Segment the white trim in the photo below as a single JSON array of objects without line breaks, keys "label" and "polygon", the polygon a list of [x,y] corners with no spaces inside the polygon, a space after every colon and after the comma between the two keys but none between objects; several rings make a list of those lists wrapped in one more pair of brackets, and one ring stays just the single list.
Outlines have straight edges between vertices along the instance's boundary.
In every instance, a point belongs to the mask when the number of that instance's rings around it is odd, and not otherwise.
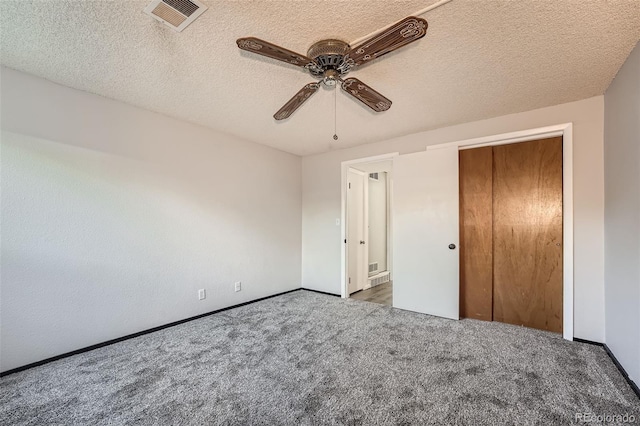
[{"label": "white trim", "polygon": [[386,188],[386,228],[387,231],[386,236],[387,247],[386,266],[386,270],[380,273],[388,272],[390,281],[392,281],[392,267],[391,269],[392,262],[391,237],[392,239],[391,224],[391,174],[393,173],[385,172],[386,180],[385,178]]},{"label": "white trim", "polygon": [[363,276],[364,281],[362,287],[363,290],[370,288],[368,277],[369,253],[368,247],[370,242],[368,234],[369,224],[369,173],[366,173],[363,179],[363,218],[362,230],[363,234],[362,237],[365,242],[364,246],[359,248],[362,250],[362,262],[360,266],[360,272]]},{"label": "white trim", "polygon": [[448,143],[426,146],[427,150],[437,149],[455,146],[460,150],[486,146],[499,145],[558,136],[563,136],[563,338],[567,340],[573,340],[574,334],[574,237],[573,233],[574,227],[573,200],[573,123],[564,123],[558,125],[471,139]]},{"label": "white trim", "polygon": [[380,277],[384,275],[386,275],[390,274],[390,271],[386,270],[376,273],[376,274],[369,277],[368,276],[368,280],[373,280]]},{"label": "white trim", "polygon": [[563,337],[568,340],[573,340],[574,334],[574,219],[573,196],[573,127],[570,122],[564,130],[563,135]]},{"label": "white trim", "polygon": [[467,149],[485,146],[505,144],[515,143],[524,141],[549,137],[562,136],[568,128],[572,129],[572,123],[561,124],[521,131],[463,140],[459,141],[427,146],[426,150],[445,148],[453,146],[457,146],[461,149]]},{"label": "white trim", "polygon": [[346,245],[344,242],[347,237],[346,232],[346,197],[347,195],[346,188],[348,180],[347,175],[350,166],[357,164],[379,162],[391,159],[399,155],[399,152],[395,152],[386,154],[351,160],[341,162],[341,248],[341,298],[348,298],[347,277],[347,254]]}]

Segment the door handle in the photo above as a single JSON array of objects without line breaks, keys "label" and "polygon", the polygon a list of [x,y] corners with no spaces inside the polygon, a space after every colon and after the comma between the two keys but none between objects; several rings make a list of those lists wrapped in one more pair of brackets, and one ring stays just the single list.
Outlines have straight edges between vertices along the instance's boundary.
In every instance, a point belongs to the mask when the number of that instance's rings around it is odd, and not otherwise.
[{"label": "door handle", "polygon": [[361,240],[360,239],[360,244],[365,244],[365,241]]},{"label": "door handle", "polygon": [[452,250],[454,250],[456,247],[456,245],[454,244],[449,244],[448,248]]}]

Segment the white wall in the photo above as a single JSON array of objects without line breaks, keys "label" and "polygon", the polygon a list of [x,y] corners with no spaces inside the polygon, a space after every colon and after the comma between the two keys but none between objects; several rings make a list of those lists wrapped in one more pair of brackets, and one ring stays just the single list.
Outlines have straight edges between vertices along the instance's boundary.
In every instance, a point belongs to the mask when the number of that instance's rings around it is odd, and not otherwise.
[{"label": "white wall", "polygon": [[635,383],[640,384],[640,45],[636,45],[630,56],[620,70],[605,94],[605,144],[605,255],[606,343]]},{"label": "white wall", "polygon": [[387,268],[387,176],[386,172],[378,172],[379,180],[368,179],[368,220],[369,224],[368,237],[368,260],[369,264],[376,262],[378,263],[378,272],[384,272]]},{"label": "white wall", "polygon": [[387,141],[302,158],[303,198],[303,264],[302,273],[303,287],[332,293],[340,295],[340,227],[335,225],[335,220],[340,217],[340,168],[343,161],[394,152],[402,154],[424,150],[427,145],[437,144],[570,122],[574,122],[574,170],[575,296],[574,337],[604,342],[604,234],[603,227],[604,215],[603,122],[604,96],[599,96],[581,101],[413,134]]},{"label": "white wall", "polygon": [[[1,296],[0,367],[3,371],[86,346],[242,302],[300,287],[301,249],[301,161],[299,157],[223,135],[214,131],[3,68],[1,72],[2,91],[1,176]],[[206,288],[208,298],[199,302],[196,290]],[[242,292],[234,293],[233,282],[242,281]]]}]

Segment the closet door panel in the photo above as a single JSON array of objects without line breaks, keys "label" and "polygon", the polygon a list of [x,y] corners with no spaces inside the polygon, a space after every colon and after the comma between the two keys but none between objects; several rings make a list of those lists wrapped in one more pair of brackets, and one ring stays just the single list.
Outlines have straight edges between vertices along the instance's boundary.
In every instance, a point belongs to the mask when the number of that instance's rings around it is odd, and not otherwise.
[{"label": "closet door panel", "polygon": [[492,190],[492,147],[485,147],[459,151],[460,177],[460,300],[461,317],[492,321],[493,317],[493,285]]},{"label": "closet door panel", "polygon": [[493,147],[493,279],[494,285],[493,318],[498,321],[556,332],[562,332],[562,137]]}]

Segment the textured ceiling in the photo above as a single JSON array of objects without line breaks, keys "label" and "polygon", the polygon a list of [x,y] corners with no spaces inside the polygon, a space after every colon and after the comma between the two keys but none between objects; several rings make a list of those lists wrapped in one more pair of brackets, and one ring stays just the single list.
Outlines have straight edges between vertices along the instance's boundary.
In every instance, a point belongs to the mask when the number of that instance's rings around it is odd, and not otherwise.
[{"label": "textured ceiling", "polygon": [[229,134],[300,155],[304,155],[378,141],[415,132],[602,95],[640,37],[640,0],[548,0],[529,1],[455,0],[423,15],[429,22],[428,36],[350,74],[365,82],[393,101],[391,110],[376,114],[340,91],[336,94],[338,141],[334,141],[334,92],[323,88],[287,120],[277,123],[271,116],[304,85],[315,80],[299,68],[240,51],[234,41],[241,36],[255,36],[304,54],[312,43],[324,38],[338,38],[349,42],[384,27],[436,1],[203,1],[211,8],[181,33],[176,33],[141,12],[148,2],[129,0],[110,1],[0,0],[0,63],[69,86],[198,123]]}]

